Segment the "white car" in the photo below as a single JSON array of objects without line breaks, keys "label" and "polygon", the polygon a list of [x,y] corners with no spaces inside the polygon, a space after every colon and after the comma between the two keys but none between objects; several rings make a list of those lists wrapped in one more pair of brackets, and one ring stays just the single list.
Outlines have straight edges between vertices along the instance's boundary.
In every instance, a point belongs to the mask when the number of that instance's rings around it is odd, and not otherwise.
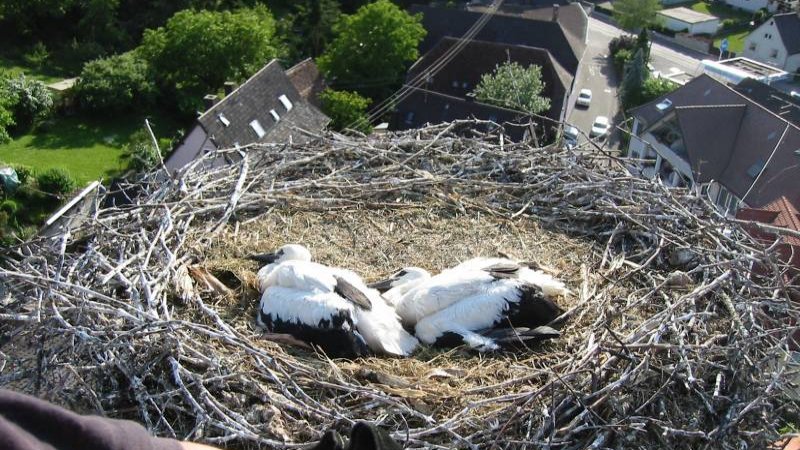
[{"label": "white car", "polygon": [[592,126],[590,134],[590,138],[604,136],[608,133],[610,126],[608,117],[603,116],[597,116]]},{"label": "white car", "polygon": [[564,129],[564,143],[567,149],[572,149],[576,147],[578,141],[579,131],[576,127],[572,126],[566,126]]},{"label": "white car", "polygon": [[590,105],[592,97],[592,93],[590,89],[581,89],[579,93],[578,97],[575,103],[580,106],[584,106],[588,108]]}]

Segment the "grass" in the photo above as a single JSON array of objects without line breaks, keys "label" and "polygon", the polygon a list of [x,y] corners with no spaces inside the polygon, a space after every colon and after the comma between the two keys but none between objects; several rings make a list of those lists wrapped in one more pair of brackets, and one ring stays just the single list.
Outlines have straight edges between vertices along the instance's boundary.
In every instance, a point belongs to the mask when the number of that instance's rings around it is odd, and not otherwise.
[{"label": "grass", "polygon": [[[78,116],[68,117],[57,117],[43,123],[29,133],[17,136],[8,144],[0,145],[0,162],[28,165],[38,171],[54,167],[62,167],[69,171],[80,185],[99,179],[106,180],[126,170],[127,162],[123,154],[123,146],[128,142],[131,135],[143,127],[144,115],[123,115],[123,116],[92,118]],[[171,137],[181,127],[173,119],[166,117],[157,117],[150,120],[158,137]]]},{"label": "grass", "polygon": [[743,51],[744,47],[745,39],[750,32],[748,29],[744,31],[737,31],[727,35],[719,34],[715,37],[714,42],[714,46],[719,49],[722,39],[727,38],[729,46],[727,51],[739,54]]},{"label": "grass", "polygon": [[720,3],[711,3],[704,1],[699,1],[691,4],[690,8],[695,11],[711,15],[718,17],[721,21],[727,19],[732,19],[741,22],[748,23],[752,18],[752,14],[747,12],[738,10]]}]

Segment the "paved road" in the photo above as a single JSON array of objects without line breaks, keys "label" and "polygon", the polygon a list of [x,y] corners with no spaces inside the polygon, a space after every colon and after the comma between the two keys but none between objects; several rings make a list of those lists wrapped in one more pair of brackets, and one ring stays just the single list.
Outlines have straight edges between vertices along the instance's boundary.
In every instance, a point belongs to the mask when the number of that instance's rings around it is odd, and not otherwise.
[{"label": "paved road", "polygon": [[[621,29],[590,16],[588,30],[588,43],[576,79],[576,86],[568,107],[568,122],[576,126],[587,135],[596,116],[603,115],[610,117],[614,123],[621,120],[617,96],[618,80],[608,57],[608,44],[612,38],[624,34]],[[697,75],[702,72],[699,55],[681,52],[654,42],[651,48],[651,63],[656,70],[666,73],[677,70],[693,75]],[[579,89],[590,88],[593,94],[592,102],[589,108],[575,106],[574,102]],[[618,135],[612,134],[607,142],[611,148],[618,144]],[[586,139],[582,138],[578,142],[582,142]]]}]

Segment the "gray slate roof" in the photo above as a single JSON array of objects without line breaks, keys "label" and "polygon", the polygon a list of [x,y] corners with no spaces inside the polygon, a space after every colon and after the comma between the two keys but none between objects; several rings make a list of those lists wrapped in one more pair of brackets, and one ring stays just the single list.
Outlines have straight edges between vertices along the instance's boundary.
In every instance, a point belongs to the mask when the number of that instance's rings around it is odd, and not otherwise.
[{"label": "gray slate roof", "polygon": [[[562,23],[550,20],[531,19],[503,14],[495,14],[487,21],[482,29],[473,39],[477,40],[547,49],[566,70],[572,74],[576,73],[579,61],[585,48],[583,41],[574,37],[586,32],[579,29],[571,30],[576,24],[569,20],[571,32],[567,34],[562,27],[568,26],[566,20]],[[427,53],[445,36],[461,38],[476,22],[482,15],[482,13],[449,8],[424,6],[413,6],[409,11],[423,14],[423,24],[428,33],[420,46],[420,53]],[[559,12],[559,17],[569,14]],[[562,5],[561,10],[568,7]]]},{"label": "gray slate roof", "polygon": [[774,21],[789,55],[800,53],[800,14],[792,12],[794,13],[775,14],[771,19]]},{"label": "gray slate roof", "polygon": [[795,125],[800,126],[800,99],[795,98],[781,91],[759,81],[750,78],[746,78],[732,88],[744,96],[766,108]]},{"label": "gray slate roof", "polygon": [[[767,204],[782,196],[786,196],[793,204],[800,204],[800,192],[797,181],[800,176],[800,128],[753,100],[707,75],[701,75],[674,91],[629,111],[642,123],[645,131],[674,114],[678,120],[695,180],[702,183],[713,179],[719,182],[750,206],[757,207]],[[766,164],[763,175],[757,180],[747,172],[760,165]],[[655,107],[665,99],[672,101],[672,106],[661,112]]]}]

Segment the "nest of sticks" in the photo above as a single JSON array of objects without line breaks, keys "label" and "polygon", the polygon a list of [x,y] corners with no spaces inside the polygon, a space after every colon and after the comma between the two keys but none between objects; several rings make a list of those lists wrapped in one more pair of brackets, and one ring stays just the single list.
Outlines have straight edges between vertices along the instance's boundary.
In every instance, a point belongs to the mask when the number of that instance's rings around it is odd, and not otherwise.
[{"label": "nest of sticks", "polygon": [[[60,234],[38,238],[5,251],[0,270],[0,385],[43,396],[78,410],[137,420],[159,434],[235,448],[292,448],[318,439],[328,427],[346,429],[359,419],[377,422],[408,447],[463,448],[766,448],[794,412],[791,391],[793,374],[787,342],[797,313],[782,267],[769,251],[718,215],[706,201],[691,192],[628,175],[621,159],[592,152],[577,152],[510,142],[484,123],[457,122],[376,138],[325,135],[301,145],[258,146],[209,154],[172,177],[156,171],[133,186],[141,195],[133,206],[101,208]],[[408,359],[374,358],[335,361],[284,336],[265,335],[253,325],[259,296],[254,287],[256,266],[242,257],[289,242],[305,243],[320,262],[354,269],[370,281],[403,266],[415,265],[436,271],[473,256],[505,255],[536,263],[566,282],[574,294],[557,302],[566,310],[562,337],[522,352],[497,355],[425,349]],[[236,162],[227,165],[214,164],[224,156]]]}]

